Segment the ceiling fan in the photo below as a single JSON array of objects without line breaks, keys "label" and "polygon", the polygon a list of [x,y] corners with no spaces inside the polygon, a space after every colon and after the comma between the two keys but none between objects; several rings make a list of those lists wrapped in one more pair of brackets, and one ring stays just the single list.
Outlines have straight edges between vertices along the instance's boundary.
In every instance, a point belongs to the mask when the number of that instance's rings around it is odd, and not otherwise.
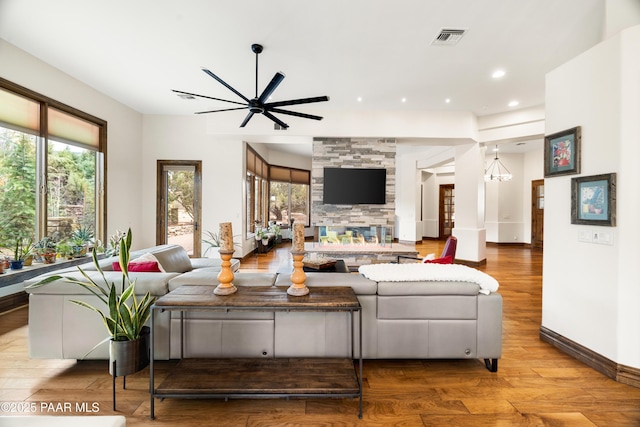
[{"label": "ceiling fan", "polygon": [[258,56],[263,50],[263,46],[259,44],[252,44],[251,48],[256,57],[256,71],[255,98],[249,99],[224,81],[208,69],[204,68],[202,70],[241,98],[245,102],[240,102],[175,90],[172,91],[182,95],[198,97],[210,99],[241,105],[242,107],[229,108],[197,112],[194,114],[202,114],[235,110],[248,109],[249,112],[239,127],[244,127],[255,114],[262,114],[286,130],[289,126],[271,113],[277,113],[317,120],[322,120],[321,116],[312,115],[278,108],[284,106],[312,103],[329,101],[329,96],[322,96],[290,100],[273,102],[266,102],[285,77],[282,72],[277,72],[261,94],[258,97]]}]

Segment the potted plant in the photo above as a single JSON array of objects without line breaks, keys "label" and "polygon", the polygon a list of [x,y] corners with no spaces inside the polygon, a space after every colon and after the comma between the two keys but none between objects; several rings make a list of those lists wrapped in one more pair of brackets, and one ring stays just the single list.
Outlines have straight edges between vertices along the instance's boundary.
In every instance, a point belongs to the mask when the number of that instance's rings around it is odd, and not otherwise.
[{"label": "potted plant", "polygon": [[92,242],[94,237],[93,231],[92,231],[90,226],[81,226],[77,229],[72,232],[73,254],[74,257],[82,257],[86,256],[87,252],[88,244]]},{"label": "potted plant", "polygon": [[218,248],[221,246],[221,239],[219,234],[215,232],[209,231],[205,231],[206,239],[203,238],[202,240],[207,246],[206,251],[205,249],[204,255],[206,255],[211,249]]},{"label": "potted plant", "polygon": [[275,243],[278,244],[282,242],[281,229],[280,225],[274,224],[269,227],[270,232],[274,234],[275,238]]},{"label": "potted plant", "polygon": [[151,314],[151,307],[155,300],[148,291],[140,300],[135,294],[135,281],[129,277],[128,266],[130,257],[131,237],[130,228],[125,237],[119,241],[119,261],[122,277],[120,288],[113,282],[109,283],[99,263],[96,249],[92,250],[93,264],[104,282],[100,284],[79,266],[78,269],[85,279],[53,275],[30,286],[36,287],[43,286],[54,281],[62,279],[82,287],[98,297],[103,306],[94,306],[84,301],[72,300],[71,302],[95,312],[100,316],[108,332],[108,337],[94,346],[89,353],[106,341],[110,341],[110,373],[115,376],[125,376],[144,368],[149,362],[149,327],[145,326]]},{"label": "potted plant", "polygon": [[126,236],[127,233],[121,232],[123,231],[116,230],[116,232],[109,236],[109,241],[107,247],[104,251],[107,257],[115,256],[119,255],[119,251],[121,242]]},{"label": "potted plant", "polygon": [[[220,235],[218,233],[209,231],[205,231],[204,234],[207,237],[202,239],[202,242],[207,245],[203,255],[206,255],[210,250],[219,248],[221,246],[222,242]],[[240,235],[234,235],[234,247],[240,247],[240,244],[235,241],[235,238]]]},{"label": "potted plant", "polygon": [[57,251],[61,258],[70,259],[72,259],[74,251],[73,246],[68,240],[64,240],[57,245]]},{"label": "potted plant", "polygon": [[15,244],[13,257],[10,262],[10,268],[13,270],[18,270],[23,268],[24,262],[27,257],[31,255],[33,247],[32,240],[28,239],[17,238]]},{"label": "potted plant", "polygon": [[51,237],[44,237],[34,246],[34,250],[36,254],[40,256],[45,264],[50,264],[56,262],[57,250],[57,242]]}]

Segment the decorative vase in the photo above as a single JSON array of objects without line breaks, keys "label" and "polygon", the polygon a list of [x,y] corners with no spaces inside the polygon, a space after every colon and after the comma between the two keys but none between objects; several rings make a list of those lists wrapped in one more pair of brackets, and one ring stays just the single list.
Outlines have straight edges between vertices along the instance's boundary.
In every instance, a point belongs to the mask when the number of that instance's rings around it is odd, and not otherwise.
[{"label": "decorative vase", "polygon": [[150,333],[150,327],[144,326],[141,334],[138,339],[131,341],[110,341],[109,354],[110,354],[109,365],[109,373],[113,376],[124,376],[132,374],[146,367],[149,363]]},{"label": "decorative vase", "polygon": [[24,260],[11,260],[10,262],[10,266],[11,270],[18,270],[22,269],[24,264]]},{"label": "decorative vase", "polygon": [[30,255],[26,257],[24,261],[24,266],[31,266],[34,260],[34,256],[32,255]]},{"label": "decorative vase", "polygon": [[51,264],[56,262],[56,253],[54,252],[51,252],[47,253],[43,253],[42,256],[45,264]]},{"label": "decorative vase", "polygon": [[76,258],[81,258],[86,256],[87,252],[87,248],[84,246],[73,246],[73,257]]}]

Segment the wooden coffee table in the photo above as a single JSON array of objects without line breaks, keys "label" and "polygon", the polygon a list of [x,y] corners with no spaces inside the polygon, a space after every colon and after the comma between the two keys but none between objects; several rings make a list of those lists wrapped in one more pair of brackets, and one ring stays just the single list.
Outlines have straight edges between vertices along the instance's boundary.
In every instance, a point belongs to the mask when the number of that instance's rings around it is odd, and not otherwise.
[{"label": "wooden coffee table", "polygon": [[[185,285],[159,298],[152,307],[151,325],[150,386],[150,418],[154,420],[154,398],[186,398],[283,397],[360,397],[358,418],[362,418],[362,315],[360,303],[351,287],[314,287],[306,296],[291,296],[286,293],[287,287],[239,287],[236,293],[224,296],[214,295],[214,286],[198,285]],[[254,358],[200,359],[182,359],[174,369],[159,386],[155,388],[154,373],[154,331],[153,314],[155,310],[179,311],[183,313],[192,310],[232,311],[236,310],[272,312],[281,311],[347,311],[351,313],[352,340],[352,358]],[[355,313],[359,314],[358,365],[354,364]]]},{"label": "wooden coffee table", "polygon": [[343,260],[332,260],[330,261],[321,262],[305,261],[303,263],[303,270],[306,272],[335,272],[348,273],[350,272],[348,268]]}]

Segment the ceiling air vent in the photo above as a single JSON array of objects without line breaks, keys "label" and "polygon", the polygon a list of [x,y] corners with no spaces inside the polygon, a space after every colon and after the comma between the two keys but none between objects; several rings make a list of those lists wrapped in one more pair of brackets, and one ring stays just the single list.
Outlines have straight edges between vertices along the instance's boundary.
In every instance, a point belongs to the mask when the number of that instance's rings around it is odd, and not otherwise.
[{"label": "ceiling air vent", "polygon": [[454,45],[458,43],[463,36],[466,30],[462,29],[444,29],[443,27],[432,42],[432,45]]}]

